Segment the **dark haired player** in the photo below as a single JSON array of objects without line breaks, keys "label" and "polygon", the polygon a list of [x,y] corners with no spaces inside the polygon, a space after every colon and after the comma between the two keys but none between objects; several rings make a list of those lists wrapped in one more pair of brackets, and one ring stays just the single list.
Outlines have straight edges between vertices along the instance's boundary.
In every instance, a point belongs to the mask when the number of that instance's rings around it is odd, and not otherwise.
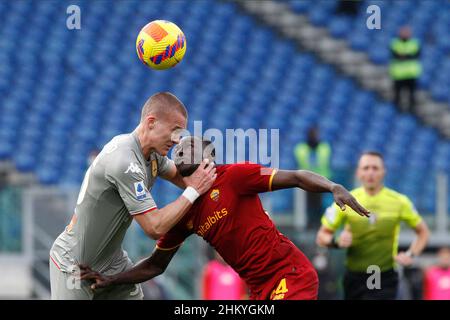
[{"label": "dark haired player", "polygon": [[[322,218],[322,225],[317,235],[317,244],[324,247],[347,248],[346,257],[346,264],[347,270],[344,280],[344,294],[346,299],[396,299],[398,284],[397,263],[403,266],[412,265],[414,257],[419,255],[425,247],[429,236],[428,227],[416,210],[413,204],[406,196],[384,186],[385,168],[382,154],[375,152],[365,152],[360,157],[356,174],[362,186],[351,191],[355,198],[372,212],[370,219],[359,219],[358,215],[351,210],[344,212],[340,211],[340,206],[334,205],[330,206]],[[417,237],[410,247],[408,251],[397,253],[401,221],[404,222],[415,231]],[[373,274],[374,267],[380,270],[380,287],[368,286],[369,277]],[[339,237],[335,237],[335,233],[342,226],[346,226]]]},{"label": "dark haired player", "polygon": [[[81,266],[81,280],[94,280],[93,289],[103,288],[108,286],[143,282],[163,273],[172,258],[185,238],[195,233],[208,242],[240,276],[246,283],[250,290],[250,299],[317,299],[318,285],[317,273],[308,259],[289,239],[279,232],[263,208],[258,193],[281,189],[298,187],[313,192],[332,192],[335,200],[344,211],[346,204],[363,216],[368,216],[369,212],[362,207],[345,188],[309,171],[293,171],[270,169],[257,164],[244,163],[217,166],[217,178],[212,186],[204,195],[200,196],[180,222],[159,240],[153,254],[128,271],[111,276],[107,276],[91,270],[88,266]],[[184,137],[175,149],[175,165],[182,176],[189,176],[199,166],[191,163],[199,163],[204,157],[214,161],[214,149],[211,142],[195,137]]]}]

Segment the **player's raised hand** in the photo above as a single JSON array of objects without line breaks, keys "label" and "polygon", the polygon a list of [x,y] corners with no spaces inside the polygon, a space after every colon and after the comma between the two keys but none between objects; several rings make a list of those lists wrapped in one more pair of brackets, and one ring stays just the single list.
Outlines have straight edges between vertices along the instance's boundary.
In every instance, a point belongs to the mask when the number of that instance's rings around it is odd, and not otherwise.
[{"label": "player's raised hand", "polygon": [[104,275],[98,272],[92,270],[89,266],[81,264],[77,266],[80,268],[80,280],[85,280],[95,282],[91,285],[91,289],[95,290],[96,289],[108,287],[110,285],[111,285],[110,277]]},{"label": "player's raised hand", "polygon": [[334,199],[336,203],[343,211],[346,209],[346,205],[347,205],[360,215],[363,216],[369,217],[370,216],[370,212],[358,203],[356,199],[351,195],[349,191],[342,186],[343,185],[336,184],[333,188],[332,192],[333,194]]},{"label": "player's raised hand", "polygon": [[211,187],[215,180],[217,176],[215,167],[214,162],[210,162],[209,159],[204,159],[202,162],[193,174],[187,177],[184,177],[183,179],[186,185],[194,188],[199,194],[203,194]]}]

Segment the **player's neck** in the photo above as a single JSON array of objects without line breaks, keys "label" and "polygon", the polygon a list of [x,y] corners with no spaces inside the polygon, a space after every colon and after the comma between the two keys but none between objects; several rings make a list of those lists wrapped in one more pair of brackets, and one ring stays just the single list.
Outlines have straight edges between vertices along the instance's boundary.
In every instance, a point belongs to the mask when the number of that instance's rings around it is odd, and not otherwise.
[{"label": "player's neck", "polygon": [[366,193],[371,196],[374,196],[378,194],[384,187],[384,185],[382,184],[378,186],[373,188],[364,188]]},{"label": "player's neck", "polygon": [[141,151],[144,157],[147,161],[150,157],[150,156],[154,149],[152,146],[151,140],[146,138],[144,130],[141,129],[143,128],[139,125],[135,130],[136,135],[139,143],[140,145]]}]

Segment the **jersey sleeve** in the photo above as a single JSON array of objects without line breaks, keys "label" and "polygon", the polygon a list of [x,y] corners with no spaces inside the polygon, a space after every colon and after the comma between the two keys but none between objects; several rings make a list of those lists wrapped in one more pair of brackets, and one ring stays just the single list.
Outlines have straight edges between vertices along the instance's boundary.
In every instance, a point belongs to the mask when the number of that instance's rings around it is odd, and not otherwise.
[{"label": "jersey sleeve", "polygon": [[414,228],[423,220],[415,208],[412,202],[406,197],[403,198],[403,203],[400,216],[401,221],[405,222],[409,227]]},{"label": "jersey sleeve", "polygon": [[186,229],[188,228],[183,227],[182,222],[180,222],[180,223],[176,225],[168,232],[163,236],[159,238],[156,244],[156,248],[160,250],[171,250],[176,248],[180,246],[189,235],[191,235],[191,232]]},{"label": "jersey sleeve", "polygon": [[337,204],[333,203],[330,207],[327,208],[324,215],[322,216],[321,221],[322,226],[326,227],[328,229],[335,231],[338,229],[345,223],[346,219],[346,214],[341,210]]},{"label": "jersey sleeve", "polygon": [[171,167],[174,167],[174,162],[166,156],[163,156],[157,155],[158,163],[158,175],[160,176],[164,176],[170,171]]},{"label": "jersey sleeve", "polygon": [[233,187],[238,193],[243,194],[253,194],[265,192],[272,191],[272,181],[275,174],[277,170],[252,163],[244,163],[240,164],[231,165],[229,171],[229,176],[230,182]]},{"label": "jersey sleeve", "polygon": [[106,178],[118,191],[127,209],[131,215],[135,215],[149,212],[158,208],[154,200],[144,182],[145,180],[144,169],[137,160],[134,161],[118,161],[109,165],[105,172]]}]

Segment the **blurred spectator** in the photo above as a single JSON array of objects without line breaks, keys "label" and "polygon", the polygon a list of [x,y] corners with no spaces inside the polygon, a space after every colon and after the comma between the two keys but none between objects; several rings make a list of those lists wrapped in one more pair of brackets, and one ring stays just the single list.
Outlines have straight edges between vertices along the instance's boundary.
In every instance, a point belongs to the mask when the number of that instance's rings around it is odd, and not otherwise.
[{"label": "blurred spectator", "polygon": [[205,267],[203,271],[201,287],[202,295],[202,300],[236,300],[247,299],[247,290],[244,282],[239,276],[223,259],[216,251],[215,255],[215,259],[211,260]]},{"label": "blurred spectator", "polygon": [[438,252],[438,262],[436,266],[432,266],[425,271],[424,290],[424,300],[450,300],[450,247],[442,247]]},{"label": "blurred spectator", "polygon": [[[327,178],[331,178],[330,160],[331,156],[331,146],[326,142],[320,140],[319,128],[313,127],[308,130],[307,141],[300,143],[295,146],[294,153],[300,170],[309,170],[319,174]],[[320,219],[322,211],[322,193],[307,193],[307,203],[308,227],[315,228],[320,225]]]},{"label": "blurred spectator", "polygon": [[[390,75],[394,83],[394,103],[402,108],[400,110],[414,112],[415,110],[415,99],[416,83],[421,74],[421,65],[419,60],[420,50],[420,42],[416,39],[412,38],[412,33],[409,27],[405,26],[400,29],[398,37],[393,39],[390,46],[392,57],[390,65]],[[401,95],[405,88],[408,92],[409,100],[406,106],[401,106]]]}]

